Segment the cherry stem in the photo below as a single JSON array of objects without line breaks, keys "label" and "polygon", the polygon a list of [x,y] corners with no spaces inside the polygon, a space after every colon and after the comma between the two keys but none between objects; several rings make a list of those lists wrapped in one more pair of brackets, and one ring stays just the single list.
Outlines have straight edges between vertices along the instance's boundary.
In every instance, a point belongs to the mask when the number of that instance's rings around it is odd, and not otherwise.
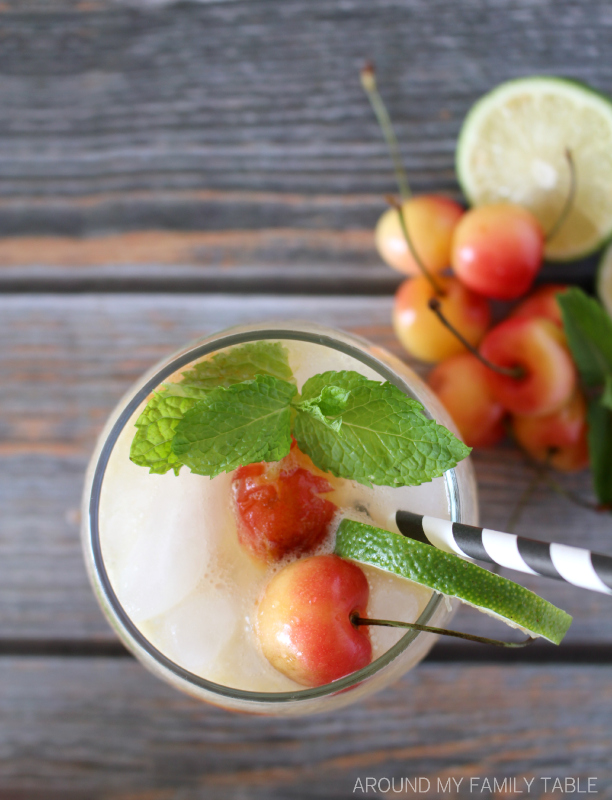
[{"label": "cherry stem", "polygon": [[467,350],[480,360],[483,365],[499,374],[518,380],[525,376],[525,371],[521,366],[511,367],[504,367],[494,364],[483,356],[449,321],[441,310],[441,303],[435,296],[428,301],[429,308],[436,314],[438,318],[445,327],[465,346]]},{"label": "cherry stem", "polygon": [[351,618],[352,625],[360,626],[359,625],[392,627],[409,629],[459,638],[479,643],[511,648],[520,648],[531,644],[535,639],[531,637],[519,642],[508,642],[474,635],[447,629],[400,621],[396,621],[376,619],[364,618],[354,614]]},{"label": "cherry stem", "polygon": [[445,292],[435,279],[432,274],[423,262],[417,252],[409,233],[402,205],[393,196],[389,195],[385,197],[390,206],[396,210],[398,214],[403,235],[412,256],[422,274],[429,282],[437,296],[441,297],[445,296]]},{"label": "cherry stem", "polygon": [[550,229],[545,235],[545,241],[548,242],[556,235],[565,222],[574,202],[577,187],[575,166],[572,154],[570,149],[566,148],[564,154],[568,164],[570,176],[570,182],[568,191],[564,205],[556,221]]},{"label": "cherry stem", "polygon": [[377,87],[374,66],[371,62],[367,62],[361,71],[360,75],[362,86],[368,97],[382,132],[393,164],[396,181],[402,199],[407,199],[412,195],[400,154],[398,142],[388,112]]}]

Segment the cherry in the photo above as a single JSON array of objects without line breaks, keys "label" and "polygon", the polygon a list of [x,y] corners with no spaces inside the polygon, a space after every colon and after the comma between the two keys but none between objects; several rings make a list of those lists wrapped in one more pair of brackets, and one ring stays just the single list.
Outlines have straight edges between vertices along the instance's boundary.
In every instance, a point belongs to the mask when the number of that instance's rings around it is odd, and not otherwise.
[{"label": "cherry", "polygon": [[[404,201],[402,207],[404,218],[413,247],[424,266],[432,273],[437,273],[447,268],[450,262],[452,235],[458,221],[464,212],[463,208],[452,200],[441,195],[419,195]],[[379,219],[375,233],[376,247],[383,261],[398,271],[411,275],[421,275],[421,268],[415,260],[402,229],[398,211],[390,208]]]},{"label": "cherry", "polygon": [[335,555],[324,555],[300,559],[291,563],[276,574],[269,583],[258,608],[256,630],[265,656],[275,668],[302,685],[317,686],[329,683],[366,666],[372,659],[372,649],[367,629],[353,624],[353,617],[362,617],[368,604],[369,588],[366,576],[358,566]]},{"label": "cherry", "polygon": [[463,215],[455,230],[452,244],[451,263],[457,275],[469,288],[490,298],[509,300],[518,298],[529,289],[542,264],[544,241],[544,234],[538,221],[532,213],[519,206],[507,203],[500,203],[471,209]]},{"label": "cherry", "polygon": [[586,403],[581,393],[577,391],[567,403],[553,413],[538,417],[529,417],[513,416],[512,421],[512,428],[516,439],[520,446],[536,461],[547,464],[561,471],[574,472],[586,468],[589,463],[587,428]]},{"label": "cherry", "polygon": [[303,466],[307,459],[293,443],[291,452],[285,459],[275,463],[256,463],[241,467],[235,472],[232,483],[239,541],[255,559],[267,562],[277,561],[289,554],[307,553],[317,547],[328,535],[337,507],[334,503],[317,495],[334,491],[329,482]]},{"label": "cherry", "polygon": [[539,416],[552,413],[569,400],[576,387],[576,370],[564,342],[564,334],[551,320],[535,317],[516,317],[507,319],[488,332],[480,347],[481,355],[494,365],[506,369],[510,374],[502,374],[492,369],[487,374],[492,393],[509,412],[524,416]]},{"label": "cherry", "polygon": [[464,441],[469,447],[484,447],[493,445],[504,437],[505,431],[503,423],[505,409],[492,394],[488,380],[488,368],[470,353],[462,353],[447,360],[436,366],[427,378],[429,384],[448,411],[455,422]]},{"label": "cherry", "polygon": [[[440,361],[464,351],[465,347],[440,321],[429,307],[429,301],[437,296],[434,288],[425,276],[406,280],[399,288],[395,296],[393,316],[393,327],[398,338],[409,353],[422,360],[433,362]],[[490,324],[490,309],[486,299],[469,290],[455,278],[436,275],[435,282],[441,293],[439,297],[441,308],[447,318],[462,334],[471,345],[478,345]]]},{"label": "cherry", "polygon": [[570,286],[562,284],[548,284],[537,289],[533,292],[514,309],[511,313],[511,317],[541,317],[549,319],[561,328],[563,328],[563,323],[561,309],[557,301],[557,295],[567,290]]}]

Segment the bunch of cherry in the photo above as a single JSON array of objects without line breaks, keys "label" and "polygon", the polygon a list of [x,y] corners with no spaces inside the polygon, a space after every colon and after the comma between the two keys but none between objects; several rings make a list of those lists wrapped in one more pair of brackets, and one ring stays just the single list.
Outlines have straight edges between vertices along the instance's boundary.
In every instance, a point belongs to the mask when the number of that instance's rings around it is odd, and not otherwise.
[{"label": "bunch of cherry", "polygon": [[393,321],[396,334],[408,352],[419,359],[438,363],[429,376],[429,383],[453,417],[466,444],[477,447],[492,445],[504,436],[508,420],[517,442],[536,460],[568,472],[588,466],[586,404],[578,388],[576,372],[565,338],[556,295],[568,287],[550,284],[535,290],[514,308],[507,319],[491,328],[490,299],[512,301],[527,295],[542,264],[545,235],[537,219],[524,208],[508,203],[483,206],[466,211],[454,201],[439,195],[414,196],[384,212],[375,231],[378,251],[387,264],[411,277],[400,286],[395,298]]}]

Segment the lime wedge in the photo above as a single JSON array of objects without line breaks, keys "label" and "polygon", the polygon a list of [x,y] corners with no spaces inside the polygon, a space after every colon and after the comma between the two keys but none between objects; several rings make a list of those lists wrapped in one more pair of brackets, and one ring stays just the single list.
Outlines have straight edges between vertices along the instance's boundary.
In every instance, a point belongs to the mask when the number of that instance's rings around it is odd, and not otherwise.
[{"label": "lime wedge", "polygon": [[575,165],[576,193],[571,211],[558,231],[546,245],[546,257],[551,260],[564,261],[583,256],[599,248],[612,233],[612,100],[581,83],[554,77],[531,77],[506,82],[484,96],[471,108],[463,124],[457,146],[456,164],[458,179],[469,202],[478,205],[507,201],[519,204],[531,210],[540,221],[545,232],[550,231],[562,212],[570,187],[570,171],[565,152],[569,148]]},{"label": "lime wedge", "polygon": [[561,642],[571,623],[573,617],[523,587],[457,556],[393,533],[344,518],[338,528],[335,551],[339,556],[383,569],[461,601],[501,620],[512,627],[520,628],[533,637],[542,637],[556,644]]},{"label": "lime wedge", "polygon": [[600,261],[597,273],[596,283],[597,293],[602,303],[611,317],[612,315],[612,244],[606,248]]}]

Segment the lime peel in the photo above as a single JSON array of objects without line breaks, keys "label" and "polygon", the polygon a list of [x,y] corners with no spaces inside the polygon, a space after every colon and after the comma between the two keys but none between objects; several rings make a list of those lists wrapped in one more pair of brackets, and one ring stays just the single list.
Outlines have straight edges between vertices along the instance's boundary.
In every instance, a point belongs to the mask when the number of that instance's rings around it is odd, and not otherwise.
[{"label": "lime peel", "polygon": [[455,597],[465,603],[501,620],[512,627],[519,628],[533,637],[542,637],[556,644],[561,642],[571,623],[572,617],[526,588],[457,556],[391,532],[345,518],[338,528],[335,549],[336,555],[382,569],[451,597]]}]

